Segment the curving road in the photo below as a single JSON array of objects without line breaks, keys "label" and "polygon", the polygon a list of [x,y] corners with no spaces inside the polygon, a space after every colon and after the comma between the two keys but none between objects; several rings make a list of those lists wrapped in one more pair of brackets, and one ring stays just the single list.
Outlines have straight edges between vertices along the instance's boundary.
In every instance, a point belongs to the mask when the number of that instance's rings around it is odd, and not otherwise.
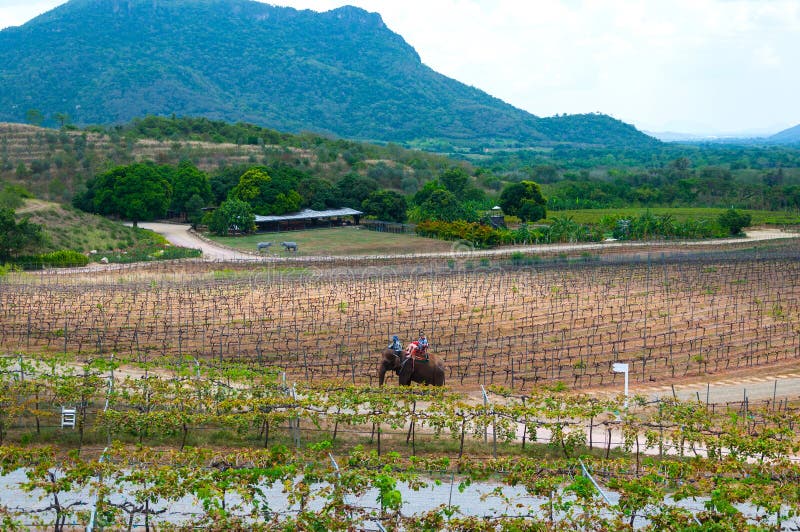
[{"label": "curving road", "polygon": [[210,260],[258,260],[259,258],[253,255],[233,250],[229,248],[223,247],[202,239],[189,231],[191,225],[183,224],[160,223],[154,222],[138,223],[140,228],[151,230],[162,235],[172,244],[178,246],[197,249],[201,249],[203,253],[203,258]]},{"label": "curving road", "polygon": [[[746,233],[746,237],[709,240],[689,241],[629,242],[612,242],[561,244],[550,244],[508,247],[486,250],[468,250],[439,253],[426,253],[414,255],[421,258],[448,258],[505,255],[515,251],[534,253],[573,251],[583,251],[640,248],[689,248],[699,246],[720,245],[740,243],[744,241],[760,241],[800,237],[798,233],[789,233],[776,229],[754,229]],[[254,261],[275,260],[231,249],[200,238],[189,231],[190,225],[150,222],[138,224],[142,228],[151,230],[162,235],[174,245],[203,250],[203,258],[216,261],[231,260],[249,260]],[[380,255],[367,258],[407,258],[409,255]],[[296,259],[313,261],[316,257],[305,256]]]}]

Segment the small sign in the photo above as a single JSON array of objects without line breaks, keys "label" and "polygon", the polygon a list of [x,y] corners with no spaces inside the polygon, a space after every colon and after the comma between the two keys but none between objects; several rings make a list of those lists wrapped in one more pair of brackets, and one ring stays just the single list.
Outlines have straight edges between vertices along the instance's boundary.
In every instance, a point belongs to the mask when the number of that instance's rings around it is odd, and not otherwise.
[{"label": "small sign", "polygon": [[629,365],[626,363],[614,363],[612,367],[612,371],[619,373],[627,373],[629,370]]}]

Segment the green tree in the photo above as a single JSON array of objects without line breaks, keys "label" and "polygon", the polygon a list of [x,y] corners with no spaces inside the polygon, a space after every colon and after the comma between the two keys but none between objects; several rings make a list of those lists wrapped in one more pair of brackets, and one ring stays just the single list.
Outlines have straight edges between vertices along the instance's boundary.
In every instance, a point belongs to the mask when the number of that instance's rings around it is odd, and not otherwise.
[{"label": "green tree", "polygon": [[206,202],[199,194],[195,194],[186,202],[185,211],[187,220],[192,226],[194,228],[201,222],[204,214],[202,209],[206,206]]},{"label": "green tree", "polygon": [[24,162],[20,162],[17,167],[16,170],[16,178],[19,179],[23,179],[29,175],[30,175],[30,173],[25,163]]},{"label": "green tree", "polygon": [[460,220],[468,221],[472,222],[477,221],[478,217],[477,211],[466,206],[457,199],[450,191],[443,189],[439,189],[434,191],[427,200],[416,209],[414,217],[416,221],[430,220],[450,222]]},{"label": "green tree", "polygon": [[242,165],[228,167],[222,168],[219,173],[210,178],[210,184],[213,196],[214,205],[219,205],[227,199],[231,190],[237,186],[240,178],[248,169],[246,166]]},{"label": "green tree", "polygon": [[457,167],[451,167],[443,172],[439,177],[439,182],[448,190],[458,198],[462,198],[469,185],[469,176],[463,168]]},{"label": "green tree", "polygon": [[32,251],[44,243],[45,239],[40,225],[30,222],[28,217],[24,217],[21,221],[17,222],[15,218],[15,210],[8,208],[0,208],[0,261],[5,261],[10,259],[23,253]]},{"label": "green tree", "polygon": [[68,124],[70,123],[70,116],[66,113],[57,112],[59,113],[53,113],[52,117],[59,125],[60,128],[64,128]]},{"label": "green tree", "polygon": [[344,207],[357,208],[361,206],[363,202],[370,194],[378,189],[378,185],[374,180],[352,173],[343,177],[334,187],[335,199],[337,206]]},{"label": "green tree", "polygon": [[751,214],[743,213],[735,209],[731,208],[721,214],[718,219],[719,224],[732,235],[738,235],[742,233],[742,229],[750,225],[751,221]]},{"label": "green tree", "polygon": [[362,204],[362,208],[367,215],[376,217],[381,220],[399,222],[404,222],[407,217],[407,204],[405,198],[397,192],[386,190],[380,190],[372,193],[366,198]]},{"label": "green tree", "polygon": [[231,232],[246,233],[252,232],[255,228],[254,217],[253,211],[249,203],[235,198],[232,198],[222,203],[207,219],[207,224],[211,232],[220,235],[226,235]]},{"label": "green tree", "polygon": [[430,198],[432,194],[438,190],[448,190],[437,180],[433,180],[424,184],[422,188],[416,192],[413,198],[413,203],[419,206],[423,204]]},{"label": "green tree", "polygon": [[173,195],[171,205],[173,211],[188,215],[188,201],[195,196],[199,197],[204,201],[204,205],[210,203],[212,196],[211,186],[207,175],[198,169],[190,162],[184,161],[179,164],[172,177]]},{"label": "green tree", "polygon": [[147,163],[137,163],[132,165],[116,167],[99,175],[87,185],[86,194],[74,197],[73,204],[78,208],[105,215],[116,215],[132,221],[135,227],[139,221],[151,220],[165,215],[170,204],[172,195],[172,187],[167,178],[170,169]]},{"label": "green tree", "polygon": [[305,207],[317,210],[322,210],[336,206],[335,194],[333,185],[327,180],[312,176],[308,176],[298,182],[297,191],[302,198],[301,207]]},{"label": "green tree", "polygon": [[237,186],[232,189],[228,198],[234,198],[248,203],[255,213],[267,215],[272,214],[283,214],[299,210],[302,200],[301,195],[294,189],[297,181],[294,173],[278,167],[275,178],[271,177],[264,167],[255,167],[246,171],[241,177]]},{"label": "green tree", "polygon": [[253,167],[240,176],[238,184],[230,191],[228,199],[236,199],[247,203],[257,211],[263,209],[265,203],[262,192],[270,183],[271,178],[264,168]]},{"label": "green tree", "polygon": [[532,181],[522,181],[518,183],[513,183],[506,186],[501,193],[499,203],[500,206],[506,214],[518,217],[524,221],[535,221],[546,217],[546,212],[545,208],[546,202],[542,194],[538,184]]},{"label": "green tree", "polygon": [[26,121],[31,124],[35,126],[40,126],[44,120],[44,116],[42,112],[37,109],[33,108],[26,111]]}]

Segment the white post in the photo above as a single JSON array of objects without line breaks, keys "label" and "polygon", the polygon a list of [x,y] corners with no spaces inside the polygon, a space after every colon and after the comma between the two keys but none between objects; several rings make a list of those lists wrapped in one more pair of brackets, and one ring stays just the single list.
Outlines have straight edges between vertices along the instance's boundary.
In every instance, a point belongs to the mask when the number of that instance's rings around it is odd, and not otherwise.
[{"label": "white post", "polygon": [[612,368],[613,372],[618,373],[624,373],[624,391],[625,401],[624,405],[626,409],[628,405],[628,394],[629,364],[625,363],[613,363]]}]

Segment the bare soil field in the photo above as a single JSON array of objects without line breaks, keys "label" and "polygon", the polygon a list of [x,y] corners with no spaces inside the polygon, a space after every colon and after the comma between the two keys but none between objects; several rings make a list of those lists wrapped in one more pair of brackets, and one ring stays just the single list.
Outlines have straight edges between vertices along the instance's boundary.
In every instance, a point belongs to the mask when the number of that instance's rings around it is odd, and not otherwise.
[{"label": "bare soil field", "polygon": [[44,351],[77,353],[82,357],[113,353],[143,361],[190,356],[223,362],[232,360],[283,367],[296,380],[331,378],[357,383],[375,383],[377,354],[396,333],[407,343],[424,328],[435,352],[447,364],[446,384],[469,391],[491,383],[524,391],[534,383],[560,381],[577,388],[620,387],[621,376],[609,372],[611,362],[629,362],[633,386],[658,386],[680,379],[706,381],[710,376],[792,363],[800,358],[800,266],[796,242],[769,253],[760,251],[698,256],[600,262],[547,261],[524,267],[499,262],[476,269],[431,260],[415,269],[381,266],[353,268],[296,263],[220,264],[193,262],[100,272],[45,273],[40,275],[12,274],[0,284],[0,345],[7,353]]}]

